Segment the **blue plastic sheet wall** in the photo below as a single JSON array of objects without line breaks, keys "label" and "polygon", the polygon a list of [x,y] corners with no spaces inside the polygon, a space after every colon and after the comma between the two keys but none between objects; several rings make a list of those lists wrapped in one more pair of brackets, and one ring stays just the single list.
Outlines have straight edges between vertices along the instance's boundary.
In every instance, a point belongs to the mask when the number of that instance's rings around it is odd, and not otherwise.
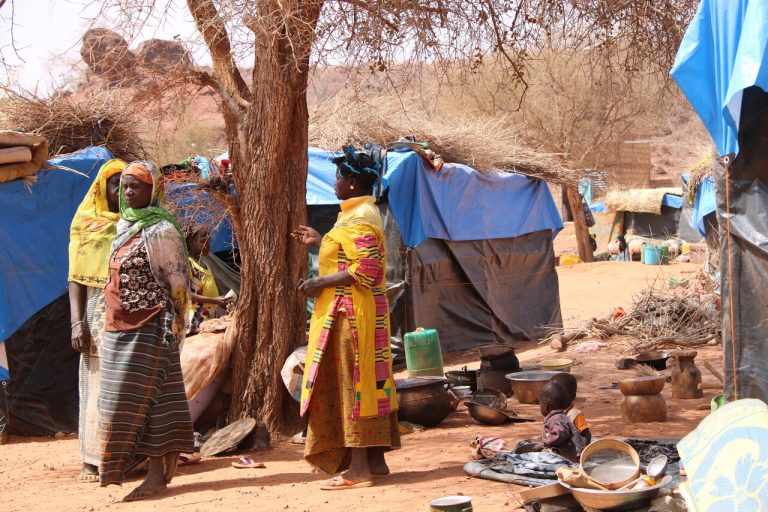
[{"label": "blue plastic sheet wall", "polygon": [[68,263],[68,248],[71,219],[102,164],[113,157],[106,148],[94,147],[48,161],[48,165],[65,167],[77,171],[81,174],[57,168],[42,171],[37,174],[37,181],[29,187],[21,180],[0,184],[0,241],[0,339],[6,339],[42,308],[66,292]]}]

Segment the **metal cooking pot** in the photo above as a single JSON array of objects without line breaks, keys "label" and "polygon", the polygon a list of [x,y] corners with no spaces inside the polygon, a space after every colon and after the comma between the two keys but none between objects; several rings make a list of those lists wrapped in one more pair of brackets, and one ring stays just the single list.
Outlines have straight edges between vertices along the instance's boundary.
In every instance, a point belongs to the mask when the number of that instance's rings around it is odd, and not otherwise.
[{"label": "metal cooking pot", "polygon": [[414,377],[414,378],[395,380],[399,408],[398,419],[428,427],[436,426],[444,420],[452,410],[450,397],[446,388],[447,379],[440,377]]},{"label": "metal cooking pot", "polygon": [[526,371],[524,372],[511,373],[505,376],[511,383],[514,394],[520,403],[531,404],[538,402],[540,392],[553,376],[562,372],[538,371]]}]

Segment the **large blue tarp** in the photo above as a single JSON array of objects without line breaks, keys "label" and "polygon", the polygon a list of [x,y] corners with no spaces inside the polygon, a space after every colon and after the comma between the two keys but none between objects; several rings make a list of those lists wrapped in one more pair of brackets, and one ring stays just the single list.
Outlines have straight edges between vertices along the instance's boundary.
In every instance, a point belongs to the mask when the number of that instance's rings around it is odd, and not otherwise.
[{"label": "large blue tarp", "polygon": [[0,184],[0,297],[0,340],[5,340],[39,310],[66,292],[68,263],[68,248],[70,224],[76,210],[102,164],[113,157],[106,148],[94,147],[48,161],[48,165],[64,167],[78,171],[86,176],[62,169],[43,170],[37,174],[37,180],[29,189],[22,179]]},{"label": "large blue tarp", "polygon": [[[768,92],[768,60],[765,55],[768,44],[768,3],[764,0],[702,0],[692,21],[687,30],[679,48],[671,75],[678,84],[710,133],[720,155],[737,154],[739,149],[737,138],[743,90],[754,85]],[[716,210],[714,182],[710,178],[702,183],[696,195],[694,221],[700,234],[705,235],[703,218]]]},{"label": "large blue tarp", "polygon": [[765,57],[768,44],[768,3],[763,0],[702,0],[681,42],[671,74],[698,114],[714,140],[720,155],[739,152],[737,138],[743,90],[753,85],[768,91],[768,62]]},{"label": "large blue tarp", "polygon": [[456,164],[445,164],[439,173],[429,169],[419,155],[413,152],[389,152],[388,157],[388,170],[386,178],[389,189],[389,206],[396,220],[405,244],[414,248],[428,238],[458,241],[509,238],[543,230],[552,230],[554,235],[564,226],[546,182],[521,175],[501,172],[494,174],[480,173],[467,166]]}]

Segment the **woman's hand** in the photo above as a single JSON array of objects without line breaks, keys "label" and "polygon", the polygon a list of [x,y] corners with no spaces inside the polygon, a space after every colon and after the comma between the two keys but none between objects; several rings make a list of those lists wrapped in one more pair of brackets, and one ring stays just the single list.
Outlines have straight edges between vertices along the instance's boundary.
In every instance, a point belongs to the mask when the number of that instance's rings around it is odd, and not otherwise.
[{"label": "woman's hand", "polygon": [[310,246],[319,246],[321,242],[322,236],[319,232],[312,228],[308,226],[300,225],[296,230],[291,233],[291,237],[303,244]]},{"label": "woman's hand", "polygon": [[215,298],[209,299],[209,303],[218,306],[222,308],[227,309],[230,304],[232,300],[231,298],[224,296],[220,296]]},{"label": "woman's hand", "polygon": [[78,322],[73,325],[71,332],[71,342],[73,349],[79,352],[84,353],[87,349],[90,338],[90,334],[84,322]]},{"label": "woman's hand", "polygon": [[309,279],[300,281],[298,286],[298,290],[308,296],[308,297],[317,298],[325,287],[327,286],[326,281],[323,277],[315,277]]}]

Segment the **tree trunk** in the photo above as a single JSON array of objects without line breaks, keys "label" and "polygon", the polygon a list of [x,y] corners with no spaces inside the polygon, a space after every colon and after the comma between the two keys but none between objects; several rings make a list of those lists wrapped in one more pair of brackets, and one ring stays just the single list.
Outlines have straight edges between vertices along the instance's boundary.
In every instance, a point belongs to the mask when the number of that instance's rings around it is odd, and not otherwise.
[{"label": "tree trunk", "polygon": [[[238,240],[242,258],[242,283],[235,323],[235,348],[233,354],[233,401],[229,419],[254,417],[265,425],[271,434],[286,433],[288,410],[297,411],[296,405],[286,391],[280,376],[280,370],[286,358],[296,347],[306,342],[306,299],[297,292],[298,280],[307,274],[307,248],[292,240],[289,232],[306,222],[306,183],[308,163],[308,113],[306,95],[308,82],[310,41],[298,34],[285,34],[290,27],[282,29],[275,33],[256,32],[256,58],[253,73],[252,99],[240,128],[240,146],[233,162],[233,175],[239,199],[240,231]],[[303,20],[313,28],[319,14],[319,4],[311,4],[316,10],[308,9]],[[305,52],[298,56],[293,51]]]},{"label": "tree trunk", "polygon": [[573,218],[575,232],[577,240],[579,256],[583,262],[590,262],[594,261],[594,257],[590,240],[590,236],[582,203],[582,198],[577,189],[571,186],[566,186],[566,194]]}]

